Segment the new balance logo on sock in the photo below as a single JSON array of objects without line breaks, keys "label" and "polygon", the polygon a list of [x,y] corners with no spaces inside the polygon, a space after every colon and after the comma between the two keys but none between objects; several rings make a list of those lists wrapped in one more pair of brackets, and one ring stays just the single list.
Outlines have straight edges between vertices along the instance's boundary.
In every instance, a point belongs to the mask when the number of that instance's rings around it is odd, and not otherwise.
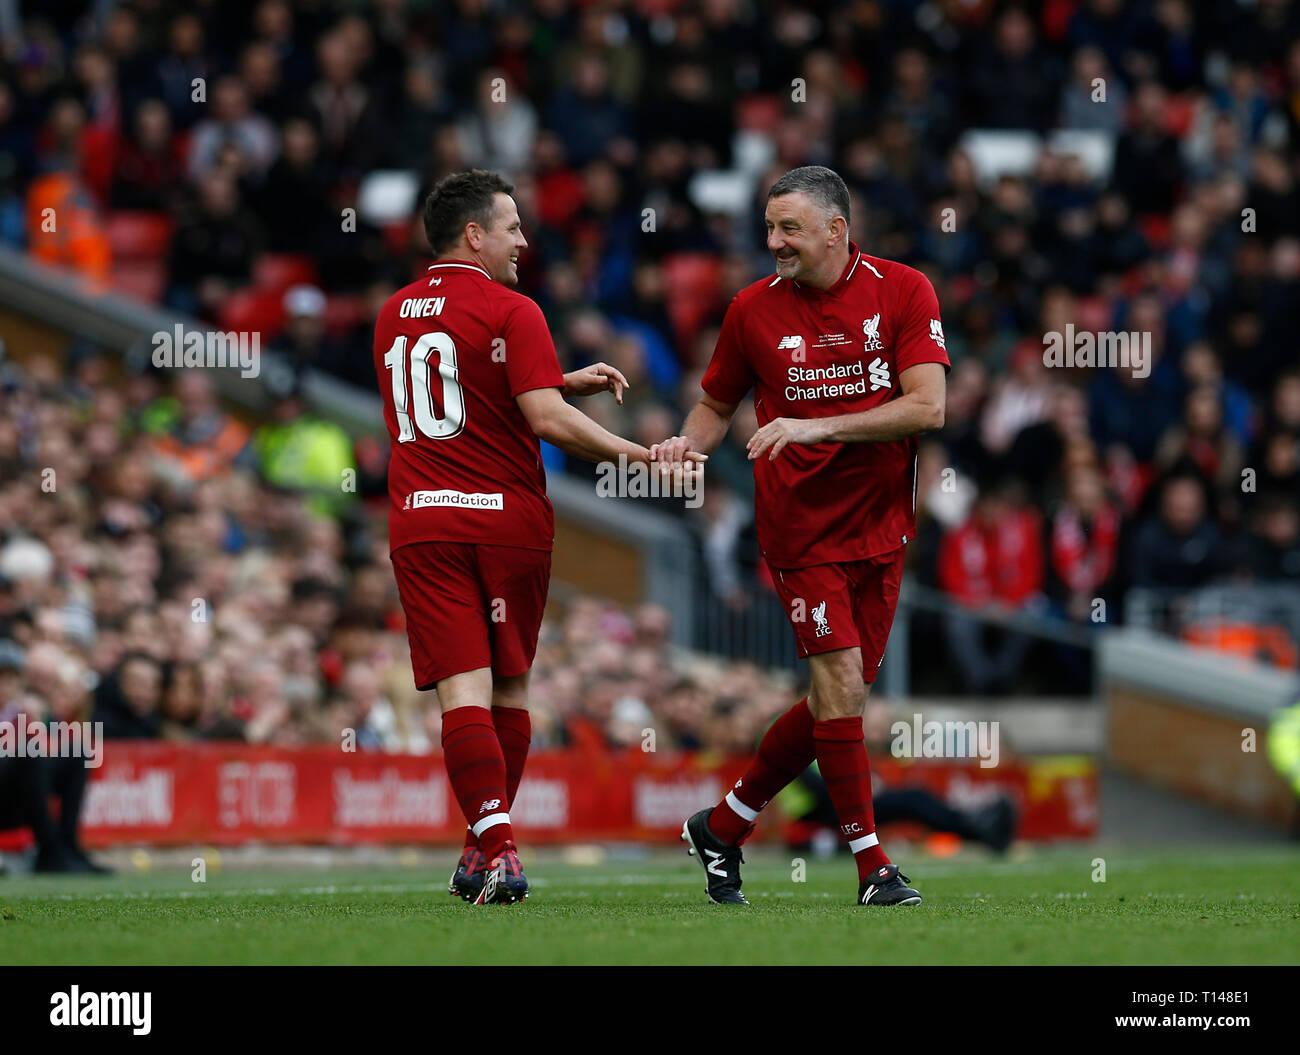
[{"label": "new balance logo on sock", "polygon": [[722,854],[709,849],[705,849],[705,853],[710,859],[706,866],[706,871],[711,874],[719,877],[726,878],[727,874],[724,869],[717,867],[722,858]]},{"label": "new balance logo on sock", "polygon": [[501,800],[497,798],[495,798],[484,801],[480,808],[479,813],[480,815],[490,810],[497,809],[501,804]]}]

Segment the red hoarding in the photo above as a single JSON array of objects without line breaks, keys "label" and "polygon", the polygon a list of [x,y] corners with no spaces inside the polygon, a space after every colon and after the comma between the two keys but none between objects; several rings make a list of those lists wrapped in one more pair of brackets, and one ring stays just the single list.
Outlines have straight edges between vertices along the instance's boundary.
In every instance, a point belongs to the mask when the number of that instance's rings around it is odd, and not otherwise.
[{"label": "red hoarding", "polygon": [[[452,843],[462,838],[464,822],[446,779],[441,756],[343,752],[334,747],[281,748],[226,744],[181,745],[121,741],[110,743],[102,767],[93,772],[83,814],[83,839],[92,848],[122,843],[233,845],[251,841],[271,843]],[[535,844],[581,841],[675,842],[685,816],[716,801],[744,770],[747,759],[686,752],[646,753],[634,749],[623,752],[540,751],[533,754],[511,814],[520,838]],[[1096,833],[1098,780],[1091,760],[1075,757],[1004,760],[994,768],[981,768],[975,759],[907,761],[882,756],[872,760],[877,786],[923,785],[958,807],[976,807],[999,793],[1011,794],[1021,813],[1020,838],[1088,838]],[[758,838],[777,834],[776,824],[760,825]]]}]

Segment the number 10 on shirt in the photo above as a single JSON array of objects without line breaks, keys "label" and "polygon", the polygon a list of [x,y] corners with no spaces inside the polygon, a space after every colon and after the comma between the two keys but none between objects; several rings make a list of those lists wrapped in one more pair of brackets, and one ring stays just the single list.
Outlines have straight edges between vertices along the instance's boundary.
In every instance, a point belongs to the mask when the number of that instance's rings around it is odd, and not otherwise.
[{"label": "number 10 on shirt", "polygon": [[[390,370],[395,413],[399,428],[399,441],[404,443],[416,440],[415,426],[428,438],[442,440],[453,438],[462,432],[465,424],[465,399],[459,380],[455,345],[450,335],[444,332],[430,332],[422,335],[410,349],[408,366],[408,336],[398,335],[384,357],[384,364]],[[429,372],[429,360],[435,350],[438,354],[438,372],[442,383],[441,402],[445,413],[439,418],[433,403]],[[414,427],[408,403],[407,373],[410,377],[410,396],[414,403]]]}]

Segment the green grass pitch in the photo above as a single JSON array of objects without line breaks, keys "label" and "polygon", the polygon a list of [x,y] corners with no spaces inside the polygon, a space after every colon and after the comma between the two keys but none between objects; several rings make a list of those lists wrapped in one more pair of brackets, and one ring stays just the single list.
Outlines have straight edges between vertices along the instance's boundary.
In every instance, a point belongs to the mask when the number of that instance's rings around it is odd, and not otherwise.
[{"label": "green grass pitch", "polygon": [[[850,859],[807,860],[805,882],[793,881],[792,855],[756,850],[744,871],[748,910],[706,904],[700,867],[683,855],[614,856],[583,866],[552,852],[525,856],[534,896],[520,905],[477,908],[447,896],[445,884],[456,851],[447,851],[447,867],[221,870],[199,885],[185,871],[125,873],[105,878],[29,876],[0,878],[0,964],[471,964],[492,957],[519,964],[1294,964],[1300,961],[1300,855],[1284,847],[1241,849],[1207,858],[1193,853],[1070,847],[1028,851],[1022,858],[898,856],[926,901],[917,908],[865,909],[853,904],[856,883]],[[1092,881],[1097,857],[1105,859],[1106,883]]]}]

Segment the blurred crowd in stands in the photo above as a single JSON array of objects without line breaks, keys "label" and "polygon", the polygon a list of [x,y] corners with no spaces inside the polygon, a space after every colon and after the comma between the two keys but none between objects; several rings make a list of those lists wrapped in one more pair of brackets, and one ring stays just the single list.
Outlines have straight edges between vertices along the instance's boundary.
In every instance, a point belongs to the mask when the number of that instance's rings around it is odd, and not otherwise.
[{"label": "blurred crowd in stands", "polygon": [[[732,293],[771,271],[760,212],[768,185],[788,167],[816,162],[837,168],[853,191],[853,235],[864,251],[922,268],[938,290],[952,363],[945,431],[921,445],[914,573],[957,603],[937,635],[961,674],[953,689],[1005,692],[1017,686],[1028,642],[1013,634],[990,638],[961,610],[997,606],[1095,625],[1099,600],[1113,623],[1133,587],[1183,590],[1221,581],[1300,583],[1300,363],[1294,349],[1300,267],[1300,5],[1283,0],[1051,0],[1047,3],[685,0],[568,0],[335,3],[279,0],[97,3],[60,0],[0,21],[0,237],[42,260],[234,330],[258,328],[295,362],[372,389],[371,322],[385,297],[429,262],[415,208],[379,223],[360,205],[378,172],[407,172],[414,204],[441,175],[477,165],[512,177],[531,247],[520,263],[520,288],[543,305],[566,370],[602,358],[634,382],[625,406],[591,400],[583,409],[647,445],[678,431]],[[264,739],[309,695],[336,726],[368,712],[385,689],[376,654],[400,669],[382,532],[346,530],[348,498],[319,485],[354,459],[363,496],[380,491],[385,444],[364,441],[351,450],[333,425],[310,416],[291,382],[262,441],[244,444],[201,383],[132,376],[108,384],[92,354],[75,384],[39,375],[5,399],[3,456],[27,467],[23,485],[7,474],[7,548],[41,550],[50,568],[33,611],[81,611],[102,644],[50,643],[117,685],[128,651],[162,703],[202,722],[236,720]],[[763,708],[723,685],[660,686],[637,696],[624,682],[662,670],[646,621],[583,605],[550,625],[537,676],[538,706],[579,698],[608,737],[616,714],[688,712],[703,692],[715,708]],[[743,447],[756,422],[748,404],[710,466],[703,510],[688,514],[719,606],[736,611],[773,600],[752,536],[752,480]],[[1067,329],[1150,334],[1150,372],[1044,365],[1044,335]],[[1027,167],[988,176],[972,130],[1036,132],[1048,144]],[[601,618],[626,626],[626,648],[608,670],[577,670],[565,643]],[[73,465],[55,500],[30,501],[32,466]],[[1051,138],[1060,129],[1107,144],[1100,167]],[[307,689],[312,648],[338,663],[332,679]],[[184,617],[193,597],[210,598],[213,622]],[[67,577],[84,564],[83,599],[69,600]],[[551,470],[591,473],[548,449]],[[239,662],[246,635],[265,659]],[[313,450],[315,476],[291,452]],[[730,735],[701,726],[682,738]],[[10,606],[23,579],[7,573]]]},{"label": "blurred crowd in stands", "polygon": [[[310,418],[249,428],[220,409],[203,372],[183,372],[172,396],[149,374],[122,380],[104,356],[84,357],[70,379],[52,359],[4,365],[0,386],[0,722],[24,713],[51,719],[103,721],[107,737],[240,740],[272,744],[339,743],[350,729],[360,750],[432,750],[441,740],[434,694],[414,691],[398,595],[387,552],[386,503],[356,501],[350,509],[316,507],[306,487],[276,482],[275,463]],[[651,729],[656,751],[685,747],[744,752],[790,701],[792,678],[676,649],[669,644],[670,613],[651,604],[632,610],[555,590],[532,680],[533,736],[537,746],[640,746]],[[341,490],[336,483],[314,495],[336,503]],[[309,429],[337,428],[317,421]]]}]

